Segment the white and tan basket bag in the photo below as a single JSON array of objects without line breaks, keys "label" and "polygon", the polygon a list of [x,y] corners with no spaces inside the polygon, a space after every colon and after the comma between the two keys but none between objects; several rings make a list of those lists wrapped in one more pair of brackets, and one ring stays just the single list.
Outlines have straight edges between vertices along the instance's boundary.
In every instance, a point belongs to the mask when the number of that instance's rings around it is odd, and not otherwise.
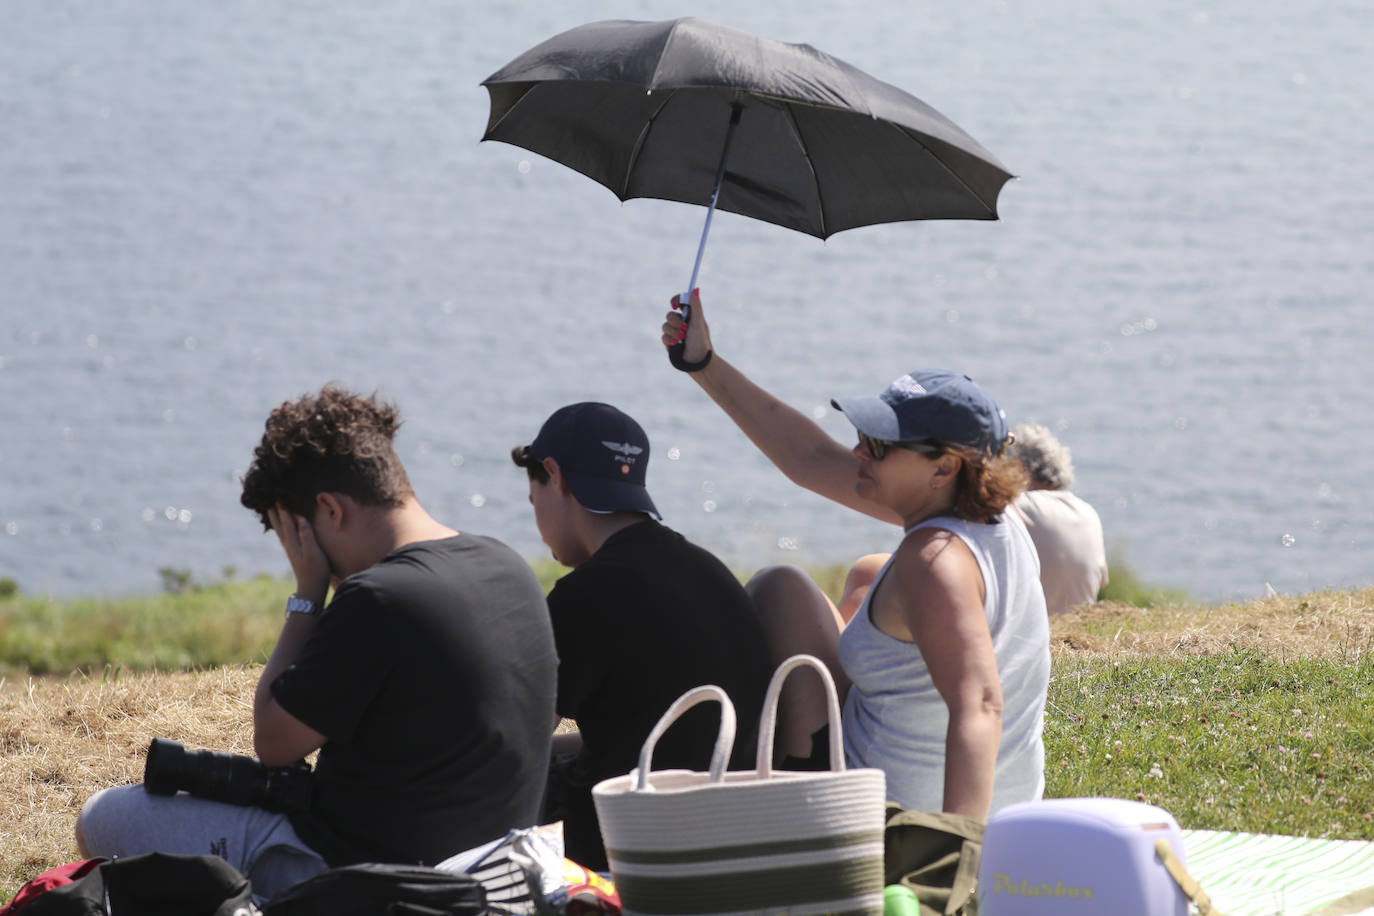
[{"label": "white and tan basket bag", "polygon": [[[770,682],[760,721],[756,770],[725,772],[735,735],[736,712],[724,690],[711,684],[687,692],[667,710],[643,744],[636,771],[597,783],[593,795],[612,874],[625,914],[840,913],[881,914],[883,907],[883,839],[885,819],[885,775],[880,769],[845,769],[839,704],[833,680],[822,662],[809,655],[797,655],[781,663]],[[802,666],[813,668],[827,686],[831,769],[823,772],[776,771],[771,767],[779,695],[787,675]],[[708,772],[681,770],[651,771],[653,746],[678,717],[696,704],[713,700],[721,705],[721,723]]]}]

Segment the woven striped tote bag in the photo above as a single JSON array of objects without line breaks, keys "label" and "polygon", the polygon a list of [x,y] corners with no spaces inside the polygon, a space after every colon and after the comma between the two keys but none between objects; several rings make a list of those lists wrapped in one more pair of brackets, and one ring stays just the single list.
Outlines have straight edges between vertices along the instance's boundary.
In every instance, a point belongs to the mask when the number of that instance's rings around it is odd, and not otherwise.
[{"label": "woven striped tote bag", "polygon": [[[735,711],[726,693],[712,684],[685,693],[665,713],[643,744],[636,771],[598,783],[592,791],[611,870],[625,914],[882,914],[885,774],[877,769],[845,769],[839,706],[834,682],[822,661],[801,654],[784,661],[771,680],[763,708],[755,770],[725,772],[735,733]],[[812,668],[827,688],[832,770],[823,772],[776,771],[771,766],[779,694],[786,677],[800,667]],[[721,723],[708,772],[681,770],[652,771],[653,746],[678,717],[695,705],[711,700],[721,704]]]}]

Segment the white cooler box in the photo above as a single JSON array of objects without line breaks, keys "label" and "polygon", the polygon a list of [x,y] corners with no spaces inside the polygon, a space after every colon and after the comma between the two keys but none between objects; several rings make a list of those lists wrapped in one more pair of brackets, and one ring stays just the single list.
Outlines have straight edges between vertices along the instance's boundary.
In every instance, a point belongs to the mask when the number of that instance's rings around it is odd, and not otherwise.
[{"label": "white cooler box", "polygon": [[1181,832],[1175,819],[1163,809],[1139,802],[1109,798],[1077,798],[1018,803],[999,810],[987,821],[978,875],[977,897],[980,916],[1047,916],[1051,914],[1078,914],[1091,916],[1188,916],[1188,901],[1157,855],[1155,843],[1166,839],[1178,860],[1186,866]]}]

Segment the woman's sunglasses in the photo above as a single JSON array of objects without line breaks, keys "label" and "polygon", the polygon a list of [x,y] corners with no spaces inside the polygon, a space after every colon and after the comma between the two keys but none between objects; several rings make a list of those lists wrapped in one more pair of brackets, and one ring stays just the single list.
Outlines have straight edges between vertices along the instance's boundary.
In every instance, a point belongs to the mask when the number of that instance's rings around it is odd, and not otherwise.
[{"label": "woman's sunglasses", "polygon": [[919,453],[933,458],[943,453],[943,448],[928,441],[894,441],[878,439],[859,432],[859,440],[874,459],[879,461],[883,459],[890,448],[900,448]]}]

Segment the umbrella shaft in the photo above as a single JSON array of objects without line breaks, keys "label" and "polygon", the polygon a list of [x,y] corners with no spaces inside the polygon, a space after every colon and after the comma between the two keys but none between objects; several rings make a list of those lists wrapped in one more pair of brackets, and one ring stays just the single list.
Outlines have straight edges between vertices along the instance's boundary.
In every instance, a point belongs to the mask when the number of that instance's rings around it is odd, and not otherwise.
[{"label": "umbrella shaft", "polygon": [[696,282],[704,252],[706,242],[725,172],[730,143],[736,126],[740,121],[742,106],[734,102],[724,142],[701,236],[690,280],[685,293],[678,298],[683,307],[684,318],[688,316],[687,308],[690,301],[691,293],[696,287]]}]

